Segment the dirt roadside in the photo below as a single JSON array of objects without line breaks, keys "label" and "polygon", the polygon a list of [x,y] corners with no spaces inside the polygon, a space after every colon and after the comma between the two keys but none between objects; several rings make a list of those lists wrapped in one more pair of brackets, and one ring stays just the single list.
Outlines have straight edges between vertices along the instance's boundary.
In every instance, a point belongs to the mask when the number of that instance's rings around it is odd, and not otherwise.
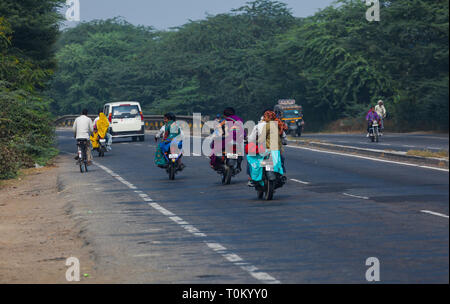
[{"label": "dirt roadside", "polygon": [[[69,215],[68,208],[71,208],[58,193],[57,181],[58,165],[62,158],[57,157],[50,166],[42,168],[25,170],[20,179],[5,181],[0,184],[0,284],[39,283],[43,284],[54,283],[100,283],[95,274],[95,266],[90,245],[79,236],[80,230],[76,223]],[[66,277],[66,271],[70,268],[65,264],[68,257],[77,257],[80,262],[80,282],[67,282]]]}]

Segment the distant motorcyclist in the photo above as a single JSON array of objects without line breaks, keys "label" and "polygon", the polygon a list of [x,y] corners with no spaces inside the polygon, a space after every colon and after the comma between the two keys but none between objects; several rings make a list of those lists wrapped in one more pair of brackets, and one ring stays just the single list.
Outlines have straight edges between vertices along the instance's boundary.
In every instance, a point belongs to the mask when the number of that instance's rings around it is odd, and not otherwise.
[{"label": "distant motorcyclist", "polygon": [[384,135],[382,133],[384,130],[384,120],[386,117],[386,110],[384,104],[382,100],[379,100],[377,105],[375,106],[375,110],[380,118],[381,124],[380,123],[381,130],[380,135]]},{"label": "distant motorcyclist", "polygon": [[370,129],[372,125],[373,121],[377,121],[379,125],[380,123],[380,117],[375,110],[375,107],[373,106],[371,106],[369,111],[366,116],[366,121],[368,122],[367,131],[367,137],[369,137],[370,133]]},{"label": "distant motorcyclist", "polygon": [[[161,138],[161,141],[157,147],[154,160],[156,165],[159,167],[164,168],[167,166],[167,162],[165,156],[164,158],[164,153],[169,152],[173,143],[177,145],[178,149],[182,149],[182,140],[175,142],[174,141],[181,137],[183,134],[181,129],[176,122],[176,116],[172,113],[166,113],[164,116],[164,125],[155,137],[155,139]],[[179,170],[184,170],[185,166],[181,161],[181,156],[178,160]]]},{"label": "distant motorcyclist", "polygon": [[[74,122],[73,127],[74,136],[78,142],[82,141],[86,142],[86,150],[87,162],[90,166],[92,159],[91,150],[89,142],[90,136],[93,132],[93,125],[92,120],[87,116],[88,112],[87,108],[82,110],[82,115],[76,118]],[[74,159],[78,160],[78,154]]]}]

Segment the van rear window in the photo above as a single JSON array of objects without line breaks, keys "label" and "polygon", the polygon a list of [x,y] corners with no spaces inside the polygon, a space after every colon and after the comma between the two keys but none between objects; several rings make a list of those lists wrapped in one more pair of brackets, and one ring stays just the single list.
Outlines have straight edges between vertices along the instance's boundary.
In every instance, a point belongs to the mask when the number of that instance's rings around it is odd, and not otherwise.
[{"label": "van rear window", "polygon": [[121,106],[116,106],[112,108],[112,117],[115,118],[134,118],[138,116],[139,114],[139,109],[137,105],[119,105]]}]

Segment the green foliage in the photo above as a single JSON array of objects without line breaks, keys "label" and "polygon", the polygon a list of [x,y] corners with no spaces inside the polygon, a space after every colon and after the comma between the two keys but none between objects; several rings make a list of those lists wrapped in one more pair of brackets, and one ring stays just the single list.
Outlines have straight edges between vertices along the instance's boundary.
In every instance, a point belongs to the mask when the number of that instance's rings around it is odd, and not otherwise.
[{"label": "green foliage", "polygon": [[36,163],[44,164],[50,158],[56,155],[57,151],[54,147],[54,130],[48,101],[42,98],[42,90],[52,73],[53,57],[53,44],[57,38],[58,28],[57,23],[59,19],[56,9],[62,1],[51,0],[33,1],[5,1],[0,2],[0,74],[0,179],[11,178],[15,176],[20,168],[32,166]]},{"label": "green foliage", "polygon": [[78,113],[84,106],[93,111],[106,102],[121,100],[136,100],[141,102],[146,113],[153,114],[171,111],[181,114],[199,112],[209,116],[219,113],[227,106],[235,107],[240,115],[247,119],[258,119],[262,109],[272,107],[279,98],[294,98],[303,106],[308,129],[320,129],[332,121],[340,119],[363,118],[368,106],[380,99],[384,100],[388,112],[398,129],[448,129],[448,1],[403,0],[381,1],[381,22],[368,22],[365,18],[366,6],[362,0],[341,0],[308,18],[294,18],[285,4],[277,1],[255,0],[226,14],[209,16],[199,21],[192,21],[169,31],[158,32],[150,28],[136,27],[120,19],[84,23],[75,28],[66,30],[58,43],[59,68],[54,78],[49,95],[55,100],[51,109],[58,114]]}]

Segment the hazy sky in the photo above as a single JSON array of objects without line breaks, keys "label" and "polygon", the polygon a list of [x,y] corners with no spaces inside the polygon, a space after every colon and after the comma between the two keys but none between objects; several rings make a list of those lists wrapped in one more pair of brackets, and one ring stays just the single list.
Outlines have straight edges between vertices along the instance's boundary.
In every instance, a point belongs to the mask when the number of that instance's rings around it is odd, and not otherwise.
[{"label": "hazy sky", "polygon": [[[194,20],[204,19],[207,13],[214,15],[220,13],[230,12],[231,9],[243,6],[248,0],[79,0],[81,8],[80,13],[80,17],[81,21],[90,21],[96,19],[105,19],[120,16],[124,17],[129,22],[136,25],[154,26],[157,29],[164,29],[185,24],[189,19]],[[315,13],[318,9],[323,8],[331,4],[334,0],[281,0],[291,8],[294,16],[301,17],[309,16]],[[75,22],[68,22],[67,25],[72,26],[78,24]]]}]

